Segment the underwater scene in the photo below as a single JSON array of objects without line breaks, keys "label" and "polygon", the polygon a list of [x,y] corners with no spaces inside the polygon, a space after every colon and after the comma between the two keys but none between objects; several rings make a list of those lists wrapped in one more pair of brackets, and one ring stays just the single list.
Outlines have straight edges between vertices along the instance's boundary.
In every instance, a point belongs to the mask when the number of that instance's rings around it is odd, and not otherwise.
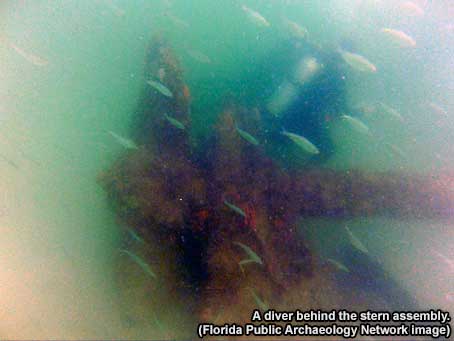
[{"label": "underwater scene", "polygon": [[209,340],[300,340],[419,340],[450,339],[454,309],[454,1],[448,0],[4,0],[0,2],[0,230],[0,339]]}]

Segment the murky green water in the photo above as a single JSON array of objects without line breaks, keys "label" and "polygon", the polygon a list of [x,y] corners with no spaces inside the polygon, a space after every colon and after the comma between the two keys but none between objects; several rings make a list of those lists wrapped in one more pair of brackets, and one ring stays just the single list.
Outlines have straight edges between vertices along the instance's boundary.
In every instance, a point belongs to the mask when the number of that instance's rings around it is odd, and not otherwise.
[{"label": "murky green water", "polygon": [[[453,71],[454,7],[450,1],[412,1],[423,13],[399,0],[259,1],[161,0],[139,1],[47,1],[3,1],[0,5],[0,154],[1,183],[0,210],[0,336],[6,338],[91,338],[149,338],[166,336],[153,323],[148,326],[125,324],[115,279],[115,269],[120,238],[117,220],[95,178],[125,151],[107,131],[131,137],[130,127],[141,90],[144,86],[144,60],[151,37],[160,32],[170,42],[181,62],[191,95],[191,141],[202,149],[227,101],[260,108],[260,96],[277,84],[271,76],[287,72],[286,56],[279,47],[293,35],[285,23],[291,21],[307,29],[306,40],[325,51],[349,50],[366,58],[376,66],[376,72],[358,72],[344,63],[342,69],[349,115],[360,118],[373,134],[373,138],[353,132],[340,120],[326,122],[328,133],[333,142],[334,152],[321,166],[341,171],[351,169],[429,174],[453,169],[454,85]],[[349,243],[343,226],[348,226],[368,249],[370,259],[391,275],[393,280],[423,308],[438,308],[453,311],[454,234],[451,220],[364,218],[339,220],[324,217],[301,220],[301,231],[316,256],[338,259]],[[388,27],[406,32],[416,43],[415,47],[398,47],[382,29]],[[275,149],[268,152],[287,167],[306,167],[311,160],[292,164],[293,157],[282,157],[288,150]],[[402,116],[402,122],[374,110],[378,102],[386,103]],[[242,5],[258,12],[270,25],[264,26],[249,18]],[[181,330],[175,335],[189,335],[177,318],[174,325],[162,328]]]}]

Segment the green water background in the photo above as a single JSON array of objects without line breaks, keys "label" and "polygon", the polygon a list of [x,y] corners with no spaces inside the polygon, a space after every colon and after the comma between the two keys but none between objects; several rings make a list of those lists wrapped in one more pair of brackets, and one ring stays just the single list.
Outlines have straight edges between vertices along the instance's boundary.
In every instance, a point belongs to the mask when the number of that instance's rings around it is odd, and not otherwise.
[{"label": "green water background", "polygon": [[[131,116],[144,83],[143,74],[144,59],[150,36],[162,31],[170,40],[181,60],[193,99],[193,137],[196,142],[209,132],[220,111],[224,94],[237,89],[238,75],[265,56],[286,34],[281,24],[283,16],[306,27],[312,40],[335,47],[345,36],[354,41],[358,50],[378,67],[377,75],[364,75],[353,72],[347,76],[350,103],[380,100],[398,109],[405,118],[403,127],[379,117],[365,122],[382,133],[382,139],[399,146],[406,159],[396,159],[379,143],[349,134],[341,125],[332,127],[338,152],[327,166],[338,169],[355,168],[429,173],[432,169],[452,168],[453,117],[454,95],[452,32],[449,16],[454,10],[449,1],[419,2],[425,9],[424,18],[403,16],[395,9],[397,1],[226,1],[153,1],[5,1],[0,4],[0,126],[1,138],[0,153],[7,161],[1,162],[2,199],[0,253],[2,283],[0,304],[8,312],[0,327],[6,337],[111,337],[120,335],[112,277],[112,263],[119,237],[114,215],[107,207],[102,190],[96,184],[96,176],[124,151],[105,131],[111,130],[128,137]],[[349,221],[350,226],[388,270],[424,304],[447,308],[451,305],[441,293],[449,291],[453,284],[448,267],[430,252],[434,249],[452,258],[452,225],[446,222],[399,221],[376,219]],[[340,223],[322,219],[303,223],[318,254],[328,256],[338,240],[343,241]],[[383,27],[396,27],[412,34],[418,44],[416,49],[391,49],[379,31]],[[250,22],[241,9],[242,4],[259,11],[271,24],[271,28],[260,28]],[[11,42],[28,52],[46,59],[49,64],[40,68],[18,54],[7,42]],[[212,64],[203,64],[188,56],[188,50],[200,51],[210,57]],[[427,105],[432,102],[444,107],[449,115],[438,124],[437,114]],[[415,267],[427,269],[413,274],[407,270]],[[177,24],[168,14],[183,21]]]}]

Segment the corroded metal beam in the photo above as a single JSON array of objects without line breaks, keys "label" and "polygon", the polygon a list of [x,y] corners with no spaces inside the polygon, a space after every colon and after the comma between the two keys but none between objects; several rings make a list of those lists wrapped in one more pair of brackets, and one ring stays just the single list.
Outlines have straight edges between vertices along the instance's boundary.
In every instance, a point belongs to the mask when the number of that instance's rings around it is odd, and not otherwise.
[{"label": "corroded metal beam", "polygon": [[[143,147],[125,155],[98,178],[122,222],[133,228],[144,239],[157,240],[176,253],[191,263],[191,268],[206,274],[192,274],[202,288],[200,296],[205,305],[198,313],[200,318],[206,318],[211,308],[228,299],[238,303],[250,286],[256,285],[257,295],[271,302],[282,292],[315,275],[312,254],[297,231],[297,219],[307,216],[351,217],[356,216],[385,215],[418,218],[448,217],[454,208],[454,175],[446,174],[438,175],[327,170],[314,168],[297,171],[284,170],[269,157],[262,146],[256,146],[241,138],[235,125],[247,117],[254,121],[248,131],[259,134],[260,115],[258,111],[230,106],[220,116],[212,137],[201,158],[193,159],[188,132],[190,124],[189,91],[183,80],[182,70],[168,45],[159,37],[152,44],[146,60],[145,78],[161,81],[174,95],[167,98],[151,87],[145,87],[137,110],[134,131],[137,142]],[[246,244],[261,257],[263,264],[248,267],[246,272],[237,264],[245,257],[244,252],[235,242]],[[165,112],[185,125],[186,129],[177,129],[164,116]],[[169,285],[186,287],[185,280],[173,282]],[[234,211],[226,202],[238,208]]]}]

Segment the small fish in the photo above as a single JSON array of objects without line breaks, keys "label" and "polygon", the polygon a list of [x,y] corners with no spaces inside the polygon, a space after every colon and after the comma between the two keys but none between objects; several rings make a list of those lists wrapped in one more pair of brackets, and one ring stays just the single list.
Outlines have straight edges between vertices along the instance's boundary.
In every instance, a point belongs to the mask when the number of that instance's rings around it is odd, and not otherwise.
[{"label": "small fish", "polygon": [[378,103],[382,110],[382,112],[386,114],[396,120],[401,121],[399,122],[404,122],[404,119],[400,113],[395,109],[385,104],[385,103],[380,102]]},{"label": "small fish", "polygon": [[236,128],[236,129],[238,133],[243,139],[252,144],[255,146],[259,145],[259,143],[257,139],[247,132],[237,127]]},{"label": "small fish", "polygon": [[151,80],[148,80],[147,83],[148,84],[158,91],[163,95],[167,97],[173,97],[173,95],[172,93],[166,86],[159,82]]},{"label": "small fish", "polygon": [[129,251],[124,249],[120,249],[119,251],[127,255],[135,262],[140,266],[143,271],[151,277],[155,279],[157,278],[155,273],[154,273],[149,265],[141,258],[135,254]]},{"label": "small fish", "polygon": [[269,308],[268,304],[264,301],[258,296],[253,288],[248,287],[248,288],[252,295],[259,309],[260,309],[263,311],[268,311],[269,309]]},{"label": "small fish", "polygon": [[116,16],[121,17],[125,15],[125,11],[119,7],[113,2],[109,0],[107,1],[106,2],[107,6],[109,7]]},{"label": "small fish", "polygon": [[185,128],[184,124],[183,124],[179,121],[171,117],[167,114],[164,114],[164,116],[169,123],[178,129],[182,130],[186,129]]},{"label": "small fish", "polygon": [[292,36],[298,39],[303,39],[307,38],[308,34],[308,32],[306,28],[301,26],[295,22],[292,21],[286,18],[283,19],[285,25]]},{"label": "small fish", "polygon": [[50,63],[48,61],[42,58],[27,52],[12,43],[9,43],[9,46],[15,50],[16,52],[33,65],[43,67],[41,66],[46,66]]},{"label": "small fish", "polygon": [[307,153],[315,155],[315,154],[319,154],[319,151],[317,147],[304,137],[303,136],[292,133],[283,130],[282,134],[289,138],[291,140],[299,147],[304,151]]},{"label": "small fish", "polygon": [[255,11],[244,5],[243,4],[242,9],[246,14],[247,14],[251,21],[255,23],[256,25],[264,27],[268,27],[271,25],[270,24],[261,14],[256,11]]},{"label": "small fish", "polygon": [[348,227],[349,226],[344,226],[344,227],[348,234],[350,242],[355,248],[362,252],[366,254],[368,254],[368,250],[364,245],[352,232]]},{"label": "small fish", "polygon": [[454,271],[454,260],[448,258],[448,257],[441,253],[435,250],[434,249],[433,254],[434,254],[440,258],[442,260],[443,260],[446,265],[448,265],[451,271]]},{"label": "small fish", "polygon": [[129,228],[127,228],[127,232],[128,232],[132,239],[141,244],[145,243],[144,242],[144,241],[133,229]]},{"label": "small fish", "polygon": [[424,14],[424,10],[416,4],[410,1],[406,1],[399,6],[401,11],[406,15],[411,16],[423,16]]},{"label": "small fish", "polygon": [[348,273],[350,270],[343,264],[336,260],[329,258],[327,258],[326,261],[334,265],[337,269]]},{"label": "small fish", "polygon": [[109,134],[113,137],[114,137],[117,142],[125,148],[128,149],[138,149],[138,147],[135,143],[135,142],[129,139],[123,137],[119,135],[112,131],[108,131]]},{"label": "small fish", "polygon": [[377,70],[376,66],[364,57],[358,54],[353,53],[341,50],[340,52],[341,56],[343,59],[349,66],[358,71],[363,72],[375,73]]},{"label": "small fish", "polygon": [[251,248],[244,244],[240,242],[235,242],[233,243],[241,247],[245,252],[249,258],[248,258],[239,262],[240,265],[251,263],[256,263],[262,265],[263,265],[263,261],[262,260]]},{"label": "small fish", "polygon": [[170,13],[165,13],[167,14],[163,14],[176,26],[178,26],[182,28],[189,28],[190,25],[185,21]]},{"label": "small fish", "polygon": [[209,64],[211,63],[211,59],[206,55],[199,51],[193,50],[188,50],[187,52],[189,56],[193,58],[195,60],[201,63]]},{"label": "small fish", "polygon": [[155,324],[161,332],[165,331],[166,329],[162,323],[159,318],[158,318],[156,313],[154,313],[153,318]]},{"label": "small fish", "polygon": [[243,264],[244,265],[252,263],[258,263],[254,260],[250,259],[245,259],[243,260],[242,260],[238,263],[241,268],[243,268]]},{"label": "small fish", "polygon": [[433,102],[430,102],[428,105],[433,111],[439,115],[444,117],[448,117],[448,112],[443,108],[439,105]]},{"label": "small fish", "polygon": [[11,166],[15,168],[15,169],[19,169],[19,166],[13,161],[6,157],[2,155],[0,155],[1,160],[2,159]]},{"label": "small fish", "polygon": [[397,30],[395,29],[387,28],[383,28],[381,31],[389,36],[392,40],[394,42],[400,46],[403,47],[412,47],[416,46],[416,42],[413,38],[402,31]]},{"label": "small fish", "polygon": [[244,217],[246,217],[246,215],[244,211],[240,208],[231,203],[225,200],[224,203],[224,204],[235,212]]},{"label": "small fish", "polygon": [[342,115],[341,118],[346,122],[356,131],[361,134],[368,135],[370,135],[370,131],[367,125],[366,125],[360,120],[351,116],[347,115]]},{"label": "small fish", "polygon": [[388,143],[385,142],[385,145],[390,149],[392,153],[402,159],[405,159],[406,157],[405,153],[398,147],[396,145]]}]

